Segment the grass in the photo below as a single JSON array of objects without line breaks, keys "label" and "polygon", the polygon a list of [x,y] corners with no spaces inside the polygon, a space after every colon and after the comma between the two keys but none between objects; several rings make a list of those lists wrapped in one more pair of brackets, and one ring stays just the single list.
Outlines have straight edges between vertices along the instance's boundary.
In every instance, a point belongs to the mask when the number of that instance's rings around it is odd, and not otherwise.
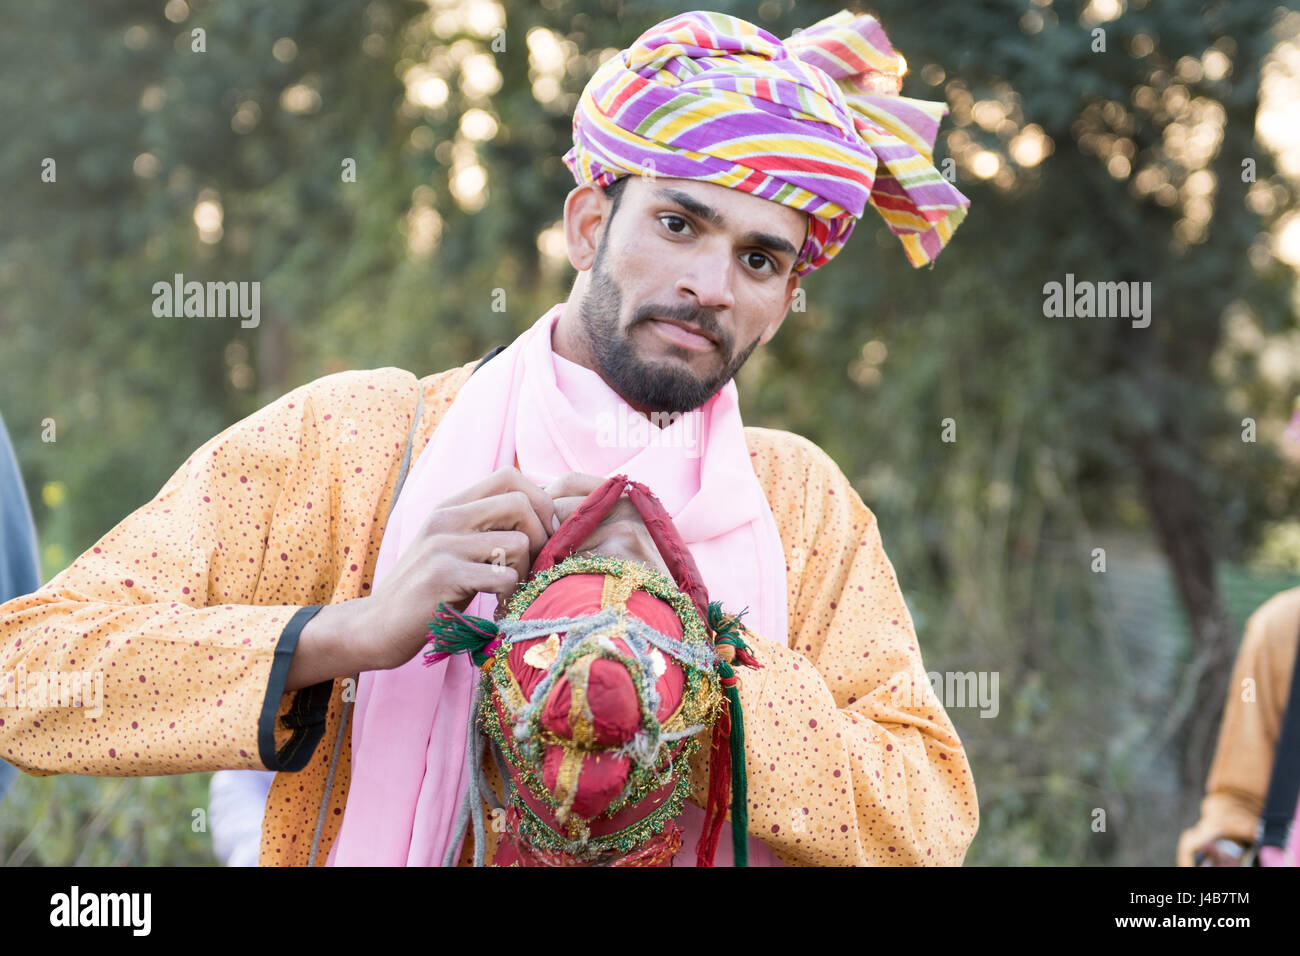
[{"label": "grass", "polygon": [[0,803],[0,864],[11,866],[216,866],[207,824],[209,773],[137,778],[101,778],[66,775],[34,777],[19,773]]}]

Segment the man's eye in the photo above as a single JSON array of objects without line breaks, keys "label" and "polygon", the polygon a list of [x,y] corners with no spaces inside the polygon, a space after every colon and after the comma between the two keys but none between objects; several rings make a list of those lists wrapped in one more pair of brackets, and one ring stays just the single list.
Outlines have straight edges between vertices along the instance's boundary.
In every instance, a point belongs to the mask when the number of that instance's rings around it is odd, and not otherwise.
[{"label": "man's eye", "polygon": [[[659,222],[665,222],[669,220],[680,222],[684,228],[689,225],[683,217],[670,214],[659,216]],[[683,234],[682,232],[669,226],[670,231],[676,234]]]},{"label": "man's eye", "polygon": [[[771,266],[771,271],[776,272],[776,264],[771,258],[764,254],[760,253],[747,253],[747,258],[751,259],[755,257],[763,261],[763,263]],[[762,264],[753,268],[762,268]]]}]

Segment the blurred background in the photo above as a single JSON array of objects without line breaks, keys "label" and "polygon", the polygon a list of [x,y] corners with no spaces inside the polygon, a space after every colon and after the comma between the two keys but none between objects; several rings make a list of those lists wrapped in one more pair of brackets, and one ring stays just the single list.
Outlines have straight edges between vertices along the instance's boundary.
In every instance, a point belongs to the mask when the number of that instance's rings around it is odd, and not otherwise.
[{"label": "blurred background", "polygon": [[[870,210],[837,260],[805,280],[806,305],[737,377],[746,422],[805,434],[835,458],[875,514],[914,617],[928,670],[999,674],[999,714],[948,704],[973,766],[982,820],[967,862],[985,864],[1172,864],[1177,833],[1195,819],[1244,617],[1272,593],[1300,582],[1299,457],[1285,433],[1300,387],[1296,278],[1300,262],[1300,12],[1275,2],[993,0],[934,4],[715,0],[704,7],[745,17],[782,38],[844,8],[876,14],[909,65],[903,94],[949,104],[935,156],[974,205],[933,269],[911,270],[898,243]],[[0,16],[0,399],[35,518],[45,581],[154,493],[203,441],[297,385],[333,371],[394,365],[425,375],[468,361],[513,338],[570,289],[561,206],[574,181],[563,163],[575,101],[596,66],[661,19],[701,4],[567,1],[99,0],[74,6],[3,1]],[[0,862],[8,864],[211,864],[211,837],[192,826],[211,775],[121,779],[19,776],[0,806]],[[261,321],[154,317],[152,285],[178,273],[188,280],[260,281]],[[1045,318],[1044,284],[1077,280],[1151,283],[1151,325],[1138,329],[1126,318]],[[506,290],[508,311],[493,311],[493,290]],[[946,418],[956,422],[956,442],[940,440]]]}]

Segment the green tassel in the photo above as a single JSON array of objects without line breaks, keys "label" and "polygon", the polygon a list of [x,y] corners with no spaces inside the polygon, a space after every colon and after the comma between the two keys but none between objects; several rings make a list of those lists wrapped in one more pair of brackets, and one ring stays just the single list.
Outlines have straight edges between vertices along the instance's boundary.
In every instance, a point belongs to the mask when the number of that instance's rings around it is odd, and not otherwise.
[{"label": "green tassel", "polygon": [[714,644],[731,644],[736,650],[736,662],[741,665],[755,667],[761,666],[753,656],[752,651],[743,639],[742,634],[744,628],[739,619],[747,612],[747,608],[734,615],[728,615],[722,609],[720,601],[713,601],[708,604],[708,625],[714,636]]},{"label": "green tassel", "polygon": [[468,653],[475,666],[482,667],[492,656],[491,652],[499,644],[497,625],[493,621],[470,615],[465,615],[448,606],[445,602],[440,602],[434,620],[428,623],[430,646],[424,651],[426,666],[434,664],[456,653]]},{"label": "green tassel", "polygon": [[745,765],[744,728],[738,685],[734,683],[724,683],[735,678],[734,669],[724,661],[719,664],[719,674],[724,680],[723,690],[729,702],[730,724],[729,746],[731,761],[731,805],[734,865],[738,867],[747,867],[748,820],[747,807],[747,777]]},{"label": "green tassel", "polygon": [[707,611],[707,622],[714,635],[715,642],[721,641],[732,638],[739,638],[740,634],[739,620],[748,609],[742,610],[739,614],[729,615],[723,611],[720,601],[713,601],[708,604]]}]

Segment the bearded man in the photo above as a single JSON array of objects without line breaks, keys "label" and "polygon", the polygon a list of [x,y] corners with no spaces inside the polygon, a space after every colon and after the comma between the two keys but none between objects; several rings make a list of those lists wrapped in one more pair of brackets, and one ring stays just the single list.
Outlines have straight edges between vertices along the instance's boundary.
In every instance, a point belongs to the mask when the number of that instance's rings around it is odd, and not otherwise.
[{"label": "bearded man", "polygon": [[[960,864],[979,823],[975,790],[963,746],[927,678],[914,628],[872,514],[832,459],[801,436],[741,424],[734,373],[779,331],[803,277],[836,256],[869,203],[880,212],[915,267],[934,261],[970,205],[934,168],[931,153],[944,105],[899,97],[902,63],[874,18],[841,12],[783,41],[740,18],[698,10],[662,21],[600,67],[581,96],[565,161],[578,183],[563,207],[574,289],[510,345],[480,361],[422,378],[394,368],[332,375],[300,387],[204,444],[142,509],[137,510],[41,590],[0,607],[3,670],[103,670],[103,715],[92,722],[67,709],[22,710],[0,725],[0,755],[33,774],[143,775],[233,769],[279,770],[267,802],[260,861],[264,865],[437,865],[455,848],[454,817],[468,790],[465,741],[476,669],[463,655],[422,667],[430,617],[441,603],[490,619],[563,519],[603,478],[620,472],[652,489],[671,517],[712,595],[730,609],[748,608],[748,644],[762,666],[741,674],[750,864]],[[635,511],[617,507],[583,547],[664,567]],[[699,830],[701,793],[682,818],[688,835]]]}]

